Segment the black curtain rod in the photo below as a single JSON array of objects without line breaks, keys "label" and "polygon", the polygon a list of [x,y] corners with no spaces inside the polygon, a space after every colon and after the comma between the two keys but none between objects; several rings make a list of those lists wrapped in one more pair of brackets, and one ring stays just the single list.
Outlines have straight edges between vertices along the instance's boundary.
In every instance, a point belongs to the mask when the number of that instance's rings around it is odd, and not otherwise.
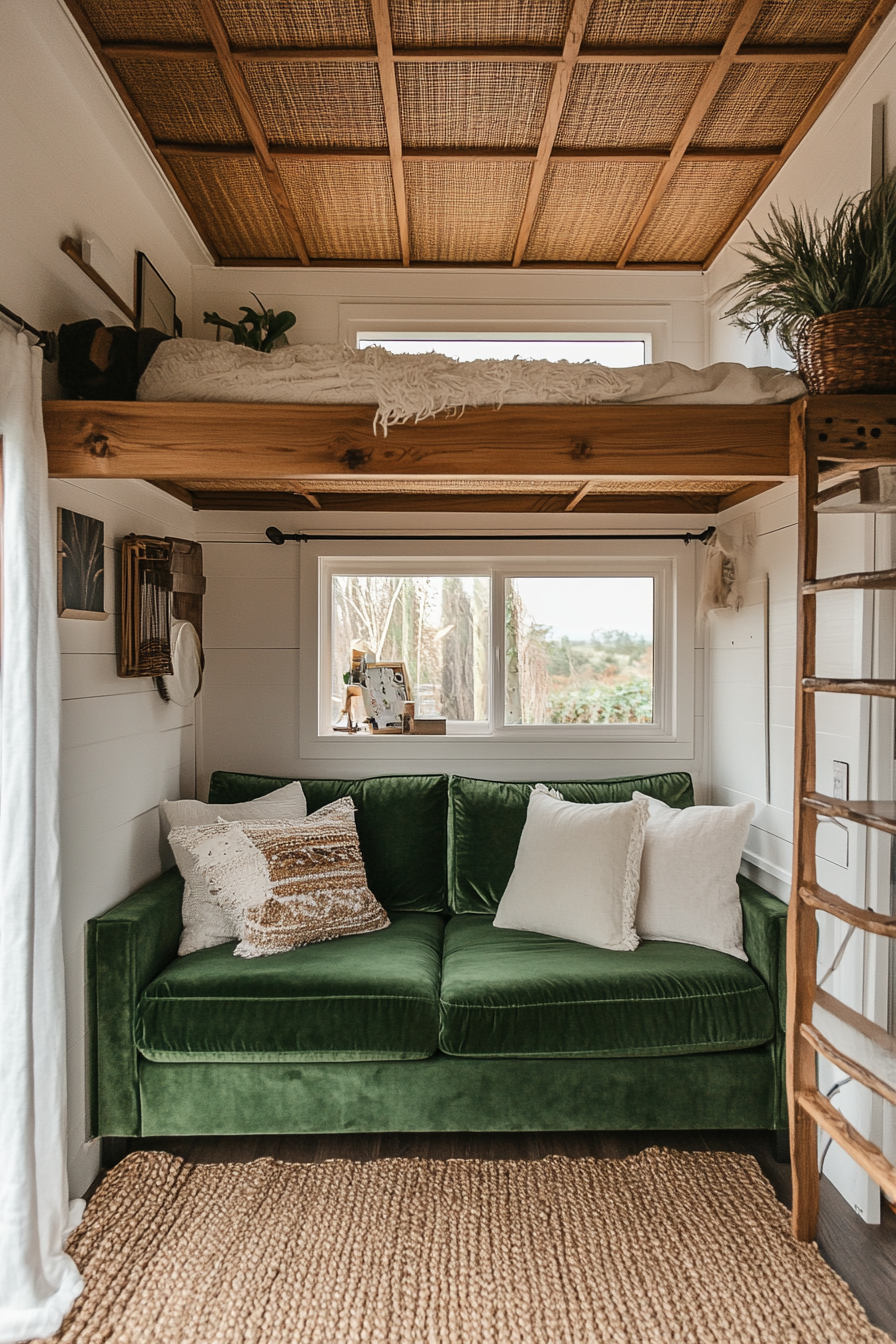
[{"label": "black curtain rod", "polygon": [[38,345],[44,350],[44,358],[51,362],[56,358],[57,344],[56,332],[40,330],[0,303],[0,313],[18,327],[36,337]]},{"label": "black curtain rod", "polygon": [[341,533],[337,534],[299,533],[286,534],[273,526],[266,529],[266,536],[273,544],[281,545],[290,539],[298,542],[356,540],[403,541],[506,541],[543,541],[574,540],[578,541],[617,540],[673,540],[682,541],[686,545],[693,541],[708,544],[716,532],[715,526],[708,526],[702,533],[685,533],[589,534],[412,534]]}]

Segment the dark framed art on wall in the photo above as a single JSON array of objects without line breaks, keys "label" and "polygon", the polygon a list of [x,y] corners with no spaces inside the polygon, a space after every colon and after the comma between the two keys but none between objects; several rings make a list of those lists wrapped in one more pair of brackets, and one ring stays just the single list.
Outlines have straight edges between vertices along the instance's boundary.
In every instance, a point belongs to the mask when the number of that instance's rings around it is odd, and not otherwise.
[{"label": "dark framed art on wall", "polygon": [[176,312],[176,296],[143,252],[138,251],[136,255],[136,328],[152,328],[172,337],[181,335],[182,327]]},{"label": "dark framed art on wall", "polygon": [[105,620],[108,614],[104,608],[104,522],[60,507],[57,511],[57,608],[59,617],[96,620]]}]

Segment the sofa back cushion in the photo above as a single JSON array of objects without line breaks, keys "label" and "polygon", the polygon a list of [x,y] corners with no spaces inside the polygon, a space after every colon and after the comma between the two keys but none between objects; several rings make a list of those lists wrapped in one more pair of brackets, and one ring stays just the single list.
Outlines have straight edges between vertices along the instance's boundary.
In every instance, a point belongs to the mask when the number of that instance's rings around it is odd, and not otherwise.
[{"label": "sofa back cushion", "polygon": [[[411,911],[443,913],[447,911],[447,827],[448,781],[445,775],[406,775],[402,776],[380,776],[361,780],[301,779],[309,814],[338,798],[349,795],[356,804],[356,822],[369,888],[387,911]],[[211,776],[209,803],[234,803],[259,797],[291,781],[256,775],[219,771]]]},{"label": "sofa back cushion", "polygon": [[692,778],[683,771],[639,777],[628,777],[595,781],[553,782],[545,779],[528,783],[503,783],[453,776],[449,783],[448,848],[448,897],[454,913],[494,914],[512,873],[527,812],[529,797],[533,783],[542,782],[559,791],[565,800],[578,803],[629,802],[636,791],[658,798],[672,807],[694,806]]}]

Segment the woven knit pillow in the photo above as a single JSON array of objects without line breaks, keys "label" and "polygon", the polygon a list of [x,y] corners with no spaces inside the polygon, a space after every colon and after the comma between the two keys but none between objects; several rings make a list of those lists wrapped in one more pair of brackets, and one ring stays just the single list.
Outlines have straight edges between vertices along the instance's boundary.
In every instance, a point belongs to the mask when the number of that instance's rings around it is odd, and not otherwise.
[{"label": "woven knit pillow", "polygon": [[[287,946],[339,936],[343,932],[364,932],[369,927],[384,927],[388,920],[368,889],[354,821],[354,805],[348,797],[333,801],[302,822],[219,823],[173,829],[168,838],[190,895],[183,908],[184,928],[179,948],[180,956],[242,937],[247,910],[275,897],[278,902],[286,889],[283,883],[289,868],[288,854],[295,849],[293,863],[306,878],[313,867],[323,867],[324,876],[331,880],[318,885],[333,892],[333,878],[339,873],[339,891],[353,890],[358,908],[365,907],[368,922],[357,928],[343,928],[335,917],[332,932],[313,937],[297,937]],[[325,863],[310,865],[300,858],[307,843],[328,854]],[[276,849],[280,855],[273,876],[267,855]],[[370,907],[365,905],[364,893],[377,918],[385,918],[385,923],[370,923]],[[316,901],[317,914],[327,902],[324,896]],[[261,846],[246,832],[258,830]],[[299,883],[307,897],[310,890],[309,882]],[[341,924],[351,922],[343,908]],[[340,862],[339,853],[348,855],[349,863]],[[260,955],[242,949],[238,955]],[[285,950],[279,946],[261,950]],[[332,902],[335,916],[338,902]],[[275,941],[268,935],[265,944]]]},{"label": "woven knit pillow", "polygon": [[244,894],[245,912],[236,956],[257,957],[343,936],[370,932],[390,926],[388,915],[368,887],[350,798],[343,798],[298,824],[236,823],[233,829],[241,831],[261,859]]}]

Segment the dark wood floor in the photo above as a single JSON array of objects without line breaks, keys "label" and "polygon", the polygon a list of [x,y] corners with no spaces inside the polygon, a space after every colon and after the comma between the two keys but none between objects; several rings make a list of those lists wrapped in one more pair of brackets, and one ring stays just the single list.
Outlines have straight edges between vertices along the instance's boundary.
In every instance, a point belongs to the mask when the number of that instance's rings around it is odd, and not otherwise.
[{"label": "dark wood floor", "polygon": [[[165,1150],[193,1162],[248,1162],[266,1156],[293,1162],[317,1162],[339,1158],[365,1162],[390,1157],[509,1159],[537,1159],[553,1154],[574,1157],[620,1158],[657,1144],[690,1151],[725,1150],[754,1155],[782,1203],[790,1205],[790,1167],[775,1160],[773,1137],[764,1131],[652,1132],[592,1132],[554,1133],[305,1135],[144,1139],[130,1143],[133,1148]],[[896,1339],[896,1216],[885,1206],[880,1226],[868,1226],[855,1214],[827,1180],[823,1178],[818,1243],[826,1260],[851,1288],[873,1323]]]}]

